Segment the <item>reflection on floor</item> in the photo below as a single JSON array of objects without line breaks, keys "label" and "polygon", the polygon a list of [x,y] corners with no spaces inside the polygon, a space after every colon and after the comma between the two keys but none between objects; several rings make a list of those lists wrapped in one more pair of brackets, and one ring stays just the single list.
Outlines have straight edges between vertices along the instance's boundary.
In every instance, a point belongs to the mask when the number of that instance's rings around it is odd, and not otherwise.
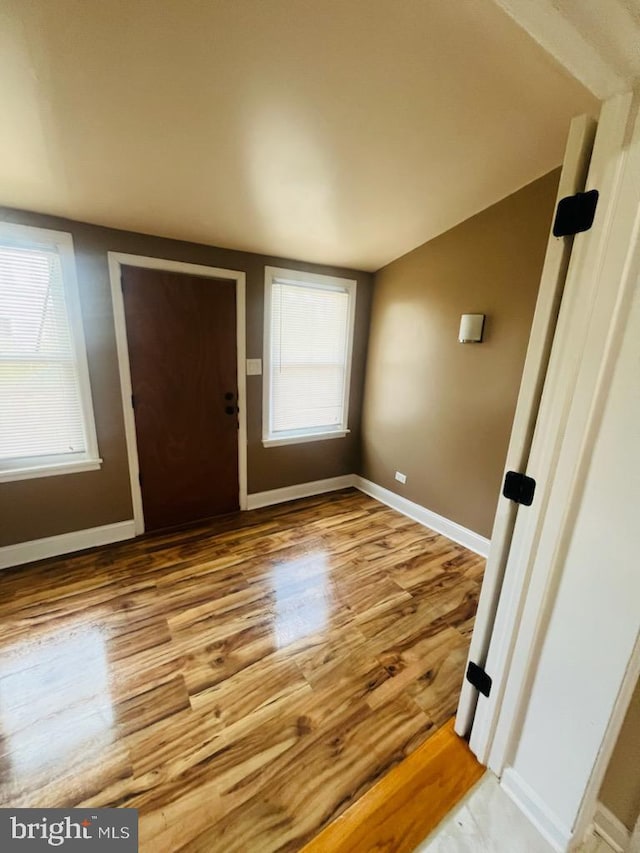
[{"label": "reflection on floor", "polygon": [[467,796],[449,815],[426,841],[416,849],[415,853],[553,853],[554,848],[542,837],[528,819],[501,788],[497,779],[491,772],[487,772]]},{"label": "reflection on floor", "polygon": [[196,529],[146,538],[0,573],[0,806],[120,805],[140,809],[141,851],[268,851],[298,849],[421,743],[454,712],[483,570],[483,559],[369,498],[352,490],[229,517]]}]

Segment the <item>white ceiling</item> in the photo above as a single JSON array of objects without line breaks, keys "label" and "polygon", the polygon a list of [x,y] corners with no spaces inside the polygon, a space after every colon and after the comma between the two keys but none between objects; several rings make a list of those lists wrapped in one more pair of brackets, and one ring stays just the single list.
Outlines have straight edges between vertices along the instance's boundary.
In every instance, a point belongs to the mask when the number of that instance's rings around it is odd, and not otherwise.
[{"label": "white ceiling", "polygon": [[640,77],[640,0],[496,0],[541,46],[560,61],[565,68],[599,98],[604,99],[631,88]]},{"label": "white ceiling", "polygon": [[[111,226],[288,257],[373,270],[523,186],[559,164],[571,116],[598,108],[595,98],[539,46],[539,33],[528,34],[491,0],[55,0],[0,0],[0,203]],[[582,8],[583,0],[563,4]]]}]

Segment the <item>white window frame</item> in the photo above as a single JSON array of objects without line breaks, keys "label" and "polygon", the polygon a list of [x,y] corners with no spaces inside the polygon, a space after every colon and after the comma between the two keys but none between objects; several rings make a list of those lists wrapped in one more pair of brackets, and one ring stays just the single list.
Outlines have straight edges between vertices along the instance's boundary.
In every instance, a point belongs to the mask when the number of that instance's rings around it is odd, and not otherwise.
[{"label": "white window frame", "polygon": [[[348,428],[349,402],[351,379],[357,283],[355,280],[316,273],[266,266],[265,272],[263,367],[263,447],[270,447],[318,441],[330,439],[343,438],[350,432]],[[272,288],[274,282],[278,282],[302,286],[306,285],[329,290],[336,290],[348,293],[347,340],[347,349],[345,369],[346,378],[342,403],[343,421],[331,430],[324,427],[299,429],[274,434],[271,425],[272,402],[271,397],[271,334]]]},{"label": "white window frame", "polygon": [[96,470],[101,467],[102,460],[99,456],[85,343],[77,279],[72,234],[20,224],[0,222],[0,243],[26,249],[44,249],[56,251],[60,259],[66,306],[68,313],[72,347],[77,366],[85,446],[85,452],[33,457],[29,456],[2,462],[0,466],[10,465],[12,467],[0,467],[0,482],[6,482]]}]

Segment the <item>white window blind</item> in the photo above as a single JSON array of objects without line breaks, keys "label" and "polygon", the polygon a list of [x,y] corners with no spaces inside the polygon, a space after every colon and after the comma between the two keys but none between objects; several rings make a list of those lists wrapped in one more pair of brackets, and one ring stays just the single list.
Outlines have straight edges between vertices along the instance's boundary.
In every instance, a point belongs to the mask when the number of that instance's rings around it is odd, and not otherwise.
[{"label": "white window blind", "polygon": [[346,431],[346,404],[348,395],[353,312],[351,303],[353,296],[352,287],[314,282],[285,280],[273,275],[270,286],[270,351],[267,358],[269,373],[268,438],[289,437]]},{"label": "white window blind", "polygon": [[68,292],[65,287],[61,254],[56,247],[15,245],[0,242],[0,472],[88,459],[92,437],[86,423],[82,382],[82,369],[87,367],[78,358],[77,344],[84,345],[74,335]]}]

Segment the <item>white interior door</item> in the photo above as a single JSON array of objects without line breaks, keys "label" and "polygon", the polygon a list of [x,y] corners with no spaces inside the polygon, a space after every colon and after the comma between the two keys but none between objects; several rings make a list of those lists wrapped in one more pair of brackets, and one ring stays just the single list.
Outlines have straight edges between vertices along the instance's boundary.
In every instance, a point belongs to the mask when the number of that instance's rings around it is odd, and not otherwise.
[{"label": "white interior door", "polygon": [[[527,464],[563,292],[573,241],[571,237],[556,237],[550,232],[514,420],[504,471],[526,472]],[[468,659],[481,667],[485,667],[517,513],[528,511],[528,507],[522,507],[501,495],[498,504],[491,538],[491,542]],[[567,141],[556,201],[584,190],[597,123],[586,115],[572,120]],[[470,735],[478,698],[478,690],[465,678],[461,691],[455,726],[457,733],[464,737]],[[517,281],[517,269],[513,279]]]},{"label": "white interior door", "polygon": [[[583,273],[594,272],[603,239],[607,237],[608,222],[603,216],[603,203],[612,203],[613,185],[617,179],[618,156],[624,135],[628,104],[616,98],[605,105],[601,114],[586,188],[597,188],[601,192],[598,213],[592,230],[575,237],[568,276],[573,282],[567,282],[553,345],[552,364],[549,369],[535,430],[536,434],[530,454],[528,469],[538,484],[533,506],[521,510],[517,515],[511,546],[507,551],[507,564],[485,665],[493,681],[490,697],[479,696],[470,741],[472,749],[483,763],[487,763],[499,712],[502,708],[507,674],[512,664],[515,642],[530,584],[531,562],[536,549],[540,526],[546,511],[555,467],[557,463],[581,355],[580,347],[592,307],[589,301],[590,292],[582,281]],[[578,338],[578,314],[583,324]]]},{"label": "white interior door", "polygon": [[628,92],[603,104],[586,185],[600,194],[593,228],[575,239],[527,469],[537,482],[535,501],[528,511],[518,512],[486,663],[494,682],[490,696],[479,696],[470,741],[471,749],[501,777],[503,785],[558,850],[564,850],[583,835],[632,690],[640,673],[640,575],[636,569],[640,538],[637,509],[640,490],[640,386],[637,379],[640,360],[640,124],[637,99]]}]

